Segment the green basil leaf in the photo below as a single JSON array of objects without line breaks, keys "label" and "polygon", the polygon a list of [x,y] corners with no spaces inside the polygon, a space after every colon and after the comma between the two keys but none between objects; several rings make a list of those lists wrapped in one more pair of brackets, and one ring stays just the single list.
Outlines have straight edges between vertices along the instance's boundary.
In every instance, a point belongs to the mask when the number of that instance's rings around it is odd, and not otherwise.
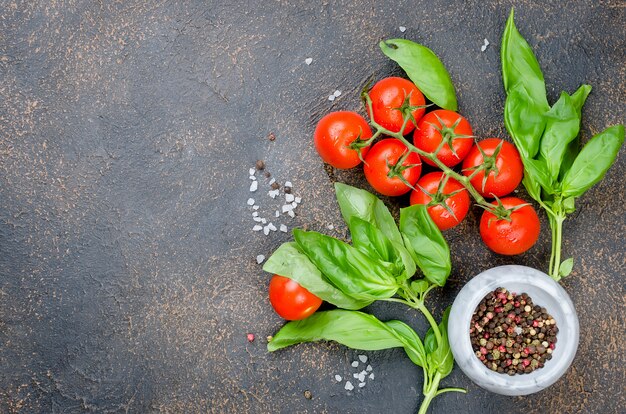
[{"label": "green basil leaf", "polygon": [[454,360],[449,343],[447,332],[448,316],[449,318],[450,306],[445,311],[442,317],[442,320],[438,326],[441,337],[441,343],[437,344],[435,336],[432,327],[427,333],[424,342],[424,347],[427,354],[427,363],[431,369],[436,369],[442,376],[442,378],[447,376],[452,371]]},{"label": "green basil leaf", "polygon": [[[561,181],[564,176],[569,170],[580,150],[580,137],[578,136],[569,143],[565,151],[561,164],[559,175],[559,181]],[[582,108],[588,96],[592,89],[590,85],[583,84],[575,93],[571,95],[571,100],[578,113],[578,117],[582,118]]]},{"label": "green basil leaf", "polygon": [[559,175],[561,164],[568,145],[577,137],[580,129],[580,112],[574,104],[570,96],[566,93],[562,92],[560,98],[548,112],[546,125],[540,145],[540,153],[547,167],[550,176],[552,180],[557,180]]},{"label": "green basil leaf", "polygon": [[356,311],[338,310],[316,312],[304,320],[288,322],[285,326],[276,333],[268,344],[268,350],[273,351],[300,343],[324,340],[337,342],[351,348],[363,350],[378,350],[404,346],[406,345],[395,331],[372,315]]},{"label": "green basil leaf", "polygon": [[401,209],[400,216],[400,228],[405,240],[405,245],[428,281],[439,286],[444,286],[451,270],[450,250],[441,232],[433,222],[424,205],[415,205],[410,207]]},{"label": "green basil leaf", "polygon": [[324,340],[337,342],[354,349],[365,350],[377,350],[402,347],[413,362],[417,365],[423,367],[426,363],[426,357],[422,343],[416,333],[407,325],[401,321],[393,320],[385,323],[373,316],[362,312],[341,310],[317,312],[303,320],[290,322],[283,326],[274,336],[267,346],[270,352],[300,343]]},{"label": "green basil leaf", "polygon": [[540,105],[532,101],[526,90],[519,86],[509,91],[505,102],[504,115],[505,126],[507,129],[520,153],[523,160],[534,158],[539,149],[540,139],[545,127],[545,114],[549,107]]},{"label": "green basil leaf", "polygon": [[293,234],[299,248],[316,266],[332,284],[348,295],[358,300],[366,301],[388,298],[394,295],[398,288],[394,275],[389,270],[390,265],[370,257],[354,247],[334,238],[315,232],[306,232],[299,229],[294,229]]},{"label": "green basil leaf", "polygon": [[570,169],[563,179],[562,184],[562,193],[563,197],[567,197],[571,196],[578,197],[603,178],[606,172],[614,162],[623,143],[624,139],[624,125],[616,125],[606,129],[592,138],[582,149],[574,161]]},{"label": "green basil leaf", "polygon": [[[529,179],[533,186],[538,185],[542,188],[549,194],[554,194],[553,182],[549,174],[548,168],[546,165],[545,161],[541,160],[528,159],[524,161],[525,173],[525,178]],[[535,188],[530,189],[526,189],[532,197],[539,201],[534,195]],[[526,181],[523,182],[526,186]]]},{"label": "green basil leaf", "polygon": [[327,281],[323,275],[304,253],[302,253],[294,242],[289,242],[281,245],[270,257],[263,266],[263,270],[267,272],[280,275],[294,280],[309,291],[323,300],[332,304],[340,308],[349,309],[360,309],[370,304],[373,300],[357,300],[347,295]]},{"label": "green basil leaf", "polygon": [[574,263],[574,259],[572,258],[568,258],[561,263],[559,267],[559,273],[561,277],[565,277],[569,275],[571,272],[573,268]]},{"label": "green basil leaf", "polygon": [[443,64],[433,51],[424,46],[405,39],[390,39],[379,43],[380,48],[385,55],[399,64],[411,80],[429,100],[439,107],[457,112],[457,101],[453,84],[449,74]]},{"label": "green basil leaf", "polygon": [[545,126],[544,114],[549,110],[546,94],[545,83],[540,67],[532,50],[515,26],[514,21],[514,12],[512,8],[502,38],[501,53],[502,75],[507,96],[504,113],[506,127],[516,144],[523,158],[534,158],[538,151],[540,138]]},{"label": "green basil leaf", "polygon": [[383,202],[374,195],[364,190],[341,183],[335,183],[336,196],[345,222],[349,224],[352,217],[355,216],[370,223],[379,229],[393,242],[399,244],[403,243],[402,238],[393,217]]},{"label": "green basil leaf", "polygon": [[405,351],[413,363],[423,368],[426,364],[426,354],[423,343],[415,331],[403,322],[396,320],[386,322],[386,325],[391,328],[406,341],[407,345],[404,347]]},{"label": "green basil leaf", "polygon": [[412,291],[416,294],[421,294],[427,291],[431,284],[426,280],[424,279],[421,279],[411,282],[410,286]]},{"label": "green basil leaf", "polygon": [[563,199],[562,204],[566,214],[570,214],[574,212],[575,210],[575,197],[570,197]]}]

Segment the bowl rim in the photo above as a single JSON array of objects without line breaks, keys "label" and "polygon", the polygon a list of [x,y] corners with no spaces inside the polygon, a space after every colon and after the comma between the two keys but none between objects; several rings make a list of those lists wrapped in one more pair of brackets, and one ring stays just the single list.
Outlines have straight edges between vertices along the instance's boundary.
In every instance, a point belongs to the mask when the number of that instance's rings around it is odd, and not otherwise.
[{"label": "bowl rim", "polygon": [[[474,382],[481,387],[493,392],[506,395],[525,395],[540,391],[556,382],[567,370],[575,357],[579,340],[579,323],[574,306],[567,292],[555,281],[543,272],[527,266],[515,265],[505,265],[488,269],[475,276],[461,289],[451,308],[448,326],[448,334],[452,352],[461,370]],[[557,335],[558,342],[551,360],[544,367],[529,374],[511,376],[489,370],[475,355],[472,349],[469,330],[471,318],[476,308],[485,295],[499,287],[508,288],[510,284],[527,286],[532,291],[539,291],[554,298],[554,302],[563,316],[561,321],[557,320],[559,331]],[[554,315],[555,309],[538,302],[541,307],[546,307],[549,313]],[[532,298],[538,295],[528,294]],[[525,283],[519,281],[526,279]]]}]

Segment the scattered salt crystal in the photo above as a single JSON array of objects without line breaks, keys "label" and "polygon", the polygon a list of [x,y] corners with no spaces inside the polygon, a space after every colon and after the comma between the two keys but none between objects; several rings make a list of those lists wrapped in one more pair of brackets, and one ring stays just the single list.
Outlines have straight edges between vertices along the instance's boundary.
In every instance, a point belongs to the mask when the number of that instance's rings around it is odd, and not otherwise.
[{"label": "scattered salt crystal", "polygon": [[351,365],[353,367],[358,367],[359,363],[358,361],[353,361]]},{"label": "scattered salt crystal", "polygon": [[336,376],[335,374],[335,379],[337,382],[341,382],[342,381],[342,377],[341,376],[337,374]]},{"label": "scattered salt crystal", "polygon": [[283,224],[281,224],[280,227],[280,231],[286,233],[288,230],[287,226]]},{"label": "scattered salt crystal", "polygon": [[299,204],[300,202],[301,204],[302,199],[301,197],[295,197],[295,202]]},{"label": "scattered salt crystal", "polygon": [[369,372],[373,370],[372,366],[370,365],[368,365],[366,369],[366,371],[367,371]]},{"label": "scattered salt crystal", "polygon": [[275,217],[279,217],[280,215],[280,213],[277,209],[275,212]]},{"label": "scattered salt crystal", "polygon": [[369,375],[369,379],[372,380],[374,380],[375,376],[374,377],[374,373],[372,373]]},{"label": "scattered salt crystal", "polygon": [[358,374],[358,379],[360,382],[364,382],[365,380],[365,374],[361,372],[361,373]]},{"label": "scattered salt crystal", "polygon": [[[326,227],[330,230],[333,230],[334,229],[334,225],[332,224],[330,224]],[[367,361],[362,361],[365,362]]]},{"label": "scattered salt crystal", "polygon": [[358,355],[359,360],[363,363],[366,363],[368,359],[368,357],[366,355]]},{"label": "scattered salt crystal", "polygon": [[294,195],[290,194],[286,194],[285,197],[286,201],[289,203],[293,202],[295,199]]},{"label": "scattered salt crystal", "polygon": [[306,64],[309,65],[312,63],[313,59],[311,58],[306,58],[305,61]]},{"label": "scattered salt crystal", "polygon": [[254,192],[257,191],[258,187],[258,182],[256,181],[252,181],[251,185],[250,186],[250,192]]},{"label": "scattered salt crystal", "polygon": [[264,226],[263,229],[264,236],[265,234],[266,236],[269,235],[269,230],[270,232],[269,226]]},{"label": "scattered salt crystal", "polygon": [[252,214],[253,217],[258,217],[259,213],[256,211],[255,210]]},{"label": "scattered salt crystal", "polygon": [[247,205],[251,206],[255,204],[255,200],[253,198],[249,198],[247,201]]},{"label": "scattered salt crystal", "polygon": [[329,95],[328,99],[329,101],[333,101],[335,100],[335,96],[333,95]]},{"label": "scattered salt crystal", "polygon": [[268,194],[273,200],[277,195],[278,197],[279,191],[280,190],[270,190],[268,193]]},{"label": "scattered salt crystal", "polygon": [[345,387],[344,387],[346,391],[351,391],[355,388],[354,387],[350,381],[346,381]]},{"label": "scattered salt crystal", "polygon": [[407,27],[401,26],[400,25],[399,30],[404,33],[407,29],[405,28]]},{"label": "scattered salt crystal", "polygon": [[359,378],[359,374],[358,373],[354,373],[353,376],[353,378],[358,379]]},{"label": "scattered salt crystal", "polygon": [[253,220],[256,222],[261,222],[262,220],[262,218],[255,216],[254,215]]},{"label": "scattered salt crystal", "polygon": [[249,175],[252,176],[254,175],[256,170],[254,169],[256,168],[250,168],[249,171]]},{"label": "scattered salt crystal", "polygon": [[342,92],[339,90],[335,90],[333,94],[335,97],[339,97],[340,96]]},{"label": "scattered salt crystal", "polygon": [[272,231],[277,231],[277,229],[274,224],[270,222],[268,225],[269,229]]},{"label": "scattered salt crystal", "polygon": [[267,222],[265,218],[262,218],[261,220],[262,224],[266,224]]},{"label": "scattered salt crystal", "polygon": [[295,209],[298,205],[295,201],[291,203],[291,206]]},{"label": "scattered salt crystal", "polygon": [[291,211],[293,208],[293,206],[289,205],[283,205],[282,208],[282,212],[285,213]]},{"label": "scattered salt crystal", "polygon": [[269,180],[269,185],[271,185],[276,182],[275,178],[271,178],[270,182]]},{"label": "scattered salt crystal", "polygon": [[256,258],[257,264],[261,264],[265,259],[265,256],[263,255],[257,255]]},{"label": "scattered salt crystal", "polygon": [[358,384],[359,388],[363,388],[366,384],[365,382],[361,382]]},{"label": "scattered salt crystal", "polygon": [[251,179],[249,180],[254,180],[252,181],[256,180],[256,177],[252,175],[248,177]]},{"label": "scattered salt crystal", "polygon": [[254,205],[252,208],[254,209],[252,210],[258,210],[259,208],[259,206],[258,205]]},{"label": "scattered salt crystal", "polygon": [[489,47],[489,42],[485,37],[484,42],[484,43],[481,47],[481,52],[484,52],[487,48],[488,45]]},{"label": "scattered salt crystal", "polygon": [[252,230],[255,231],[260,231],[262,230],[262,226],[258,225],[255,225]]},{"label": "scattered salt crystal", "polygon": [[296,217],[295,216],[295,213],[291,210],[286,213],[292,218]]},{"label": "scattered salt crystal", "polygon": [[292,183],[290,181],[286,181],[284,185],[286,187],[291,187],[289,188],[293,187]]}]

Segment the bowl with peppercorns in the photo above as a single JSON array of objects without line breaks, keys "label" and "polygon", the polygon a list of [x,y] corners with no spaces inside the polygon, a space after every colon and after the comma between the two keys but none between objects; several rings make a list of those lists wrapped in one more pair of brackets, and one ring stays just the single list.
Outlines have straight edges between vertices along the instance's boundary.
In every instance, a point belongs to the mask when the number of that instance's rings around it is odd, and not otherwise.
[{"label": "bowl with peppercorns", "polygon": [[562,287],[545,273],[529,267],[516,265],[507,265],[493,268],[482,272],[465,285],[456,298],[450,312],[448,326],[449,342],[456,361],[463,372],[476,384],[490,391],[505,395],[526,395],[540,391],[554,383],[567,371],[575,356],[579,340],[579,323],[572,301]]}]

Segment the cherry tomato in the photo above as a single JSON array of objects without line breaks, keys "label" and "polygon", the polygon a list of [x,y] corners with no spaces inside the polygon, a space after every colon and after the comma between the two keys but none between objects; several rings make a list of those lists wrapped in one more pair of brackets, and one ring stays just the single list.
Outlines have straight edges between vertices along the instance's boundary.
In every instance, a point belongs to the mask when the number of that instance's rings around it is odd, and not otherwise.
[{"label": "cherry tomato", "polygon": [[289,320],[299,320],[304,319],[310,316],[320,307],[322,300],[310,292],[295,281],[289,278],[278,275],[274,275],[270,281],[269,290],[269,298],[272,305],[277,314],[283,318]]},{"label": "cherry tomato", "polygon": [[[536,212],[531,205],[527,205],[510,212],[510,220],[498,219],[493,213],[486,211],[482,215],[480,223],[480,234],[482,239],[489,249],[497,253],[504,255],[516,255],[525,252],[535,244],[538,239],[540,231],[540,222]],[[504,208],[509,209],[525,204],[525,201],[515,197],[507,197],[500,200]]]},{"label": "cherry tomato", "polygon": [[[445,143],[437,155],[438,159],[443,162],[446,166],[451,167],[458,164],[466,157],[473,145],[473,134],[472,129],[469,123],[464,117],[457,113],[449,110],[440,109],[430,112],[423,117],[418,124],[413,136],[413,141],[415,146],[427,152],[435,152],[443,139]],[[433,162],[424,158],[424,162],[432,166],[436,166]]]},{"label": "cherry tomato", "polygon": [[[487,169],[479,172],[472,178],[471,183],[474,188],[484,197],[502,197],[511,193],[519,185],[523,178],[523,164],[518,151],[514,145],[501,139],[494,138],[490,138],[481,141],[473,146],[471,150],[463,162],[463,174],[469,176],[473,173],[476,167],[484,163]],[[499,151],[495,157],[492,156],[501,144]],[[486,180],[484,179],[486,171],[488,171]]]},{"label": "cherry tomato", "polygon": [[[314,140],[316,148],[323,161],[338,169],[347,169],[352,168],[360,164],[361,160],[358,155],[358,143],[354,143],[356,139],[366,140],[372,137],[372,132],[366,120],[356,112],[342,111],[330,113],[323,117],[318,123],[314,133]],[[360,149],[363,158],[367,153],[369,146],[365,146]]]},{"label": "cherry tomato", "polygon": [[[377,142],[370,150],[365,158],[364,171],[366,179],[375,190],[384,195],[391,196],[398,196],[407,193],[411,188],[399,178],[401,176],[413,187],[417,181],[421,173],[421,161],[419,155],[413,152],[405,156],[409,150],[400,140],[388,138]],[[403,162],[399,162],[400,158],[404,158]]]},{"label": "cherry tomato", "polygon": [[[449,178],[444,183],[444,174],[441,172],[432,172],[421,177],[417,183],[418,188],[411,193],[410,200],[410,205],[419,204],[428,205],[432,203],[427,209],[429,214],[439,229],[444,230],[450,229],[460,223],[468,213],[470,205],[470,198],[466,189],[455,179]],[[450,210],[446,209],[441,203],[445,203]],[[440,194],[437,194],[439,189]]]},{"label": "cherry tomato", "polygon": [[[425,98],[421,92],[411,81],[397,77],[388,77],[376,83],[369,93],[372,102],[373,118],[378,124],[393,132],[400,132],[403,122],[403,114],[399,109],[403,104],[407,96],[410,94],[409,103],[412,106],[421,106],[425,105]],[[420,108],[411,112],[416,122],[423,116],[426,108]],[[410,120],[404,129],[403,134],[407,134],[414,130],[415,124]]]}]

